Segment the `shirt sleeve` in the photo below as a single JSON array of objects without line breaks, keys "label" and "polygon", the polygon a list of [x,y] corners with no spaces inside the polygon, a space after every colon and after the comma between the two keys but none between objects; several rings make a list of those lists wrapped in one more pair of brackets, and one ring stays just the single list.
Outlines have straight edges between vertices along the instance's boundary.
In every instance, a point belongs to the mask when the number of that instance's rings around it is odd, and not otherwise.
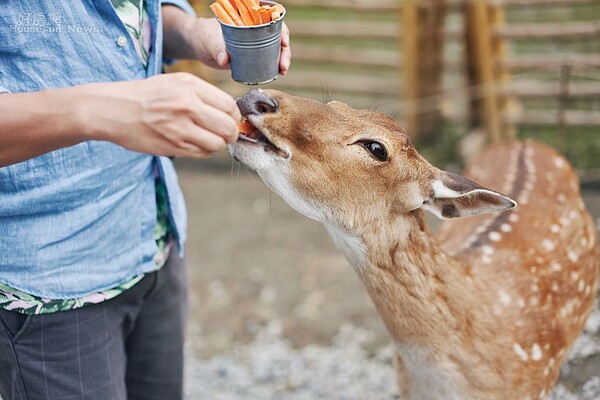
[{"label": "shirt sleeve", "polygon": [[185,11],[187,13],[191,15],[196,16],[196,14],[193,8],[189,3],[187,0],[161,0],[161,5],[173,5],[178,7]]}]

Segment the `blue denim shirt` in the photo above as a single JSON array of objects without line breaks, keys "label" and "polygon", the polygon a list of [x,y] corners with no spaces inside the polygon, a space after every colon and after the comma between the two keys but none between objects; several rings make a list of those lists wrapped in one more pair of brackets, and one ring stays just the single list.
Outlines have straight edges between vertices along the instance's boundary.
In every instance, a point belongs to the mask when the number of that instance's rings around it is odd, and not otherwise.
[{"label": "blue denim shirt", "polygon": [[[172,223],[181,250],[186,237],[186,210],[173,165],[170,159],[132,152],[109,142],[90,141],[49,153],[21,163],[0,168],[0,282],[33,295],[54,299],[77,298],[114,287],[142,273],[157,269],[152,259],[157,249],[153,234],[156,219],[154,172],[156,167],[166,183]],[[147,68],[142,65],[127,31],[108,0],[68,0],[41,1],[1,0],[0,5],[0,93],[28,92],[90,83],[142,79],[160,73],[162,68],[162,28],[160,4],[175,4],[190,13],[194,11],[185,0],[147,0],[147,9],[152,27],[152,46]]]}]

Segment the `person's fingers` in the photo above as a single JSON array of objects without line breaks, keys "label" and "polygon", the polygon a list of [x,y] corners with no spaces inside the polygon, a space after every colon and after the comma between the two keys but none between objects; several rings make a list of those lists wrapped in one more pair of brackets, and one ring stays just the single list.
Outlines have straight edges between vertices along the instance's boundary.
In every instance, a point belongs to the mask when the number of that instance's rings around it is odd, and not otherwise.
[{"label": "person's fingers", "polygon": [[236,121],[241,120],[241,114],[233,97],[215,86],[199,78],[195,77],[195,79],[192,83],[191,88],[204,103],[224,112],[232,117]]},{"label": "person's fingers", "polygon": [[194,149],[200,149],[210,153],[216,153],[224,151],[226,149],[227,143],[224,138],[195,125],[193,125],[186,129],[186,133],[183,138],[183,143],[179,143],[180,148],[187,151],[194,151]]},{"label": "person's fingers", "polygon": [[227,143],[234,143],[237,139],[239,134],[237,124],[238,119],[233,119],[230,115],[209,105],[203,104],[193,113],[192,118],[195,124],[204,129],[217,135],[222,137]]},{"label": "person's fingers", "polygon": [[229,57],[228,53],[224,50],[223,50],[219,52],[216,58],[216,61],[220,68],[226,68],[229,63]]},{"label": "person's fingers", "polygon": [[283,22],[281,37],[281,44],[280,63],[280,67],[279,65],[281,75],[285,75],[289,69],[291,62],[291,57],[290,34],[287,25]]}]

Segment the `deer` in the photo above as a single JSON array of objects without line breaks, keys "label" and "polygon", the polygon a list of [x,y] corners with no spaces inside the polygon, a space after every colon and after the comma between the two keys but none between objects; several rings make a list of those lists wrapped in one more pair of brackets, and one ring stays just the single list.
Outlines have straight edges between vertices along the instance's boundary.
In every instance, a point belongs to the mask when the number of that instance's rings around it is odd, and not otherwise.
[{"label": "deer", "polygon": [[[402,400],[528,400],[548,398],[559,375],[560,365],[583,328],[597,290],[600,251],[596,229],[580,194],[578,177],[565,158],[549,146],[532,141],[516,141],[493,146],[470,163],[463,177],[434,167],[417,152],[403,127],[393,118],[378,111],[354,109],[339,101],[324,103],[276,91],[252,89],[236,101],[246,123],[252,126],[229,148],[233,158],[257,173],[267,186],[298,212],[323,224],[336,247],[341,251],[361,280],[390,335],[393,345],[396,374]],[[425,223],[424,210],[444,220],[435,236]]]}]

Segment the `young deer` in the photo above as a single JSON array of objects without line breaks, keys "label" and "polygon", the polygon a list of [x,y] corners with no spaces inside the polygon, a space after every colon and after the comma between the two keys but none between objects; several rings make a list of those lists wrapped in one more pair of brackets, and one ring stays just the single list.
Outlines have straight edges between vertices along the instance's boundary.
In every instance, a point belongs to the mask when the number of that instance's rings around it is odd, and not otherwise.
[{"label": "young deer", "polygon": [[[264,182],[298,212],[323,223],[338,248],[343,252],[360,277],[392,337],[396,353],[398,380],[404,399],[482,400],[493,399],[543,399],[550,393],[571,344],[582,330],[596,291],[600,252],[596,230],[581,198],[576,175],[563,157],[548,147],[530,142],[509,144],[496,147],[474,162],[467,174],[487,186],[501,190],[520,204],[505,196],[465,178],[436,169],[417,153],[401,126],[391,118],[375,111],[357,110],[337,101],[324,104],[274,91],[252,90],[237,101],[242,113],[255,128],[230,148],[234,158],[258,172]],[[424,222],[423,208],[447,220],[434,238]]]}]

